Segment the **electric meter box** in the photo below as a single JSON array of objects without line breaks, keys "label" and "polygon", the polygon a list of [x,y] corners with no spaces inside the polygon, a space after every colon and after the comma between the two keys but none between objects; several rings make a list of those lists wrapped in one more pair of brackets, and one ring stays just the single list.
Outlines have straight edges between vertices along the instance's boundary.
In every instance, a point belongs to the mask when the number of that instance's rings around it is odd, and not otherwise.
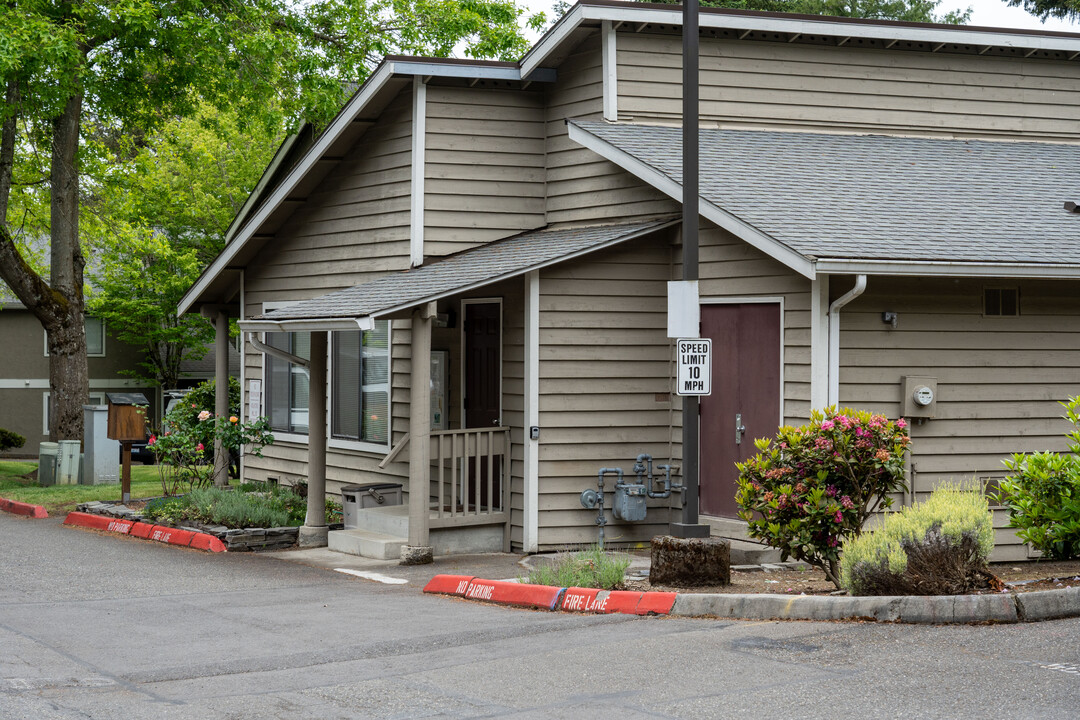
[{"label": "electric meter box", "polygon": [[937,391],[937,379],[933,377],[917,376],[904,376],[901,381],[902,391],[902,415],[907,418],[934,418],[936,413]]}]

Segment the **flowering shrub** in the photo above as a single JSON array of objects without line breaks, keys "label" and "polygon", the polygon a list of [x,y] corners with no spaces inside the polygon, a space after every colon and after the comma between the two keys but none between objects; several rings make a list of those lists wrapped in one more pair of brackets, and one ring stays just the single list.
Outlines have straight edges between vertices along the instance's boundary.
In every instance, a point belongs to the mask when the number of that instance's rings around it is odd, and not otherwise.
[{"label": "flowering shrub", "polygon": [[1017,453],[1003,462],[1012,474],[1000,482],[995,501],[1008,508],[1010,515],[1009,526],[1017,529],[1017,536],[1051,559],[1066,559],[1080,557],[1080,396],[1061,404],[1066,407],[1065,418],[1073,424],[1073,430],[1065,436],[1070,440],[1067,453],[1042,452],[1029,454]]},{"label": "flowering shrub", "polygon": [[[213,452],[216,440],[220,439],[226,449],[239,449],[247,445],[252,454],[261,457],[261,449],[274,441],[266,417],[245,424],[237,415],[218,417],[185,398],[164,417],[162,432],[151,436],[147,447],[157,455],[163,491],[167,495],[177,494],[184,486],[189,490],[210,485],[217,469]],[[228,463],[228,452],[222,462]]]},{"label": "flowering shrub", "polygon": [[765,438],[754,441],[759,454],[737,465],[739,472],[736,499],[740,517],[748,523],[749,535],[779,549],[783,560],[791,557],[821,568],[832,582],[840,587],[839,563],[843,539],[859,534],[866,519],[877,510],[892,506],[888,493],[904,490],[904,453],[909,441],[904,419],[890,421],[882,416],[846,408],[838,411],[833,407],[823,413],[813,410],[808,425],[779,428],[775,441]]}]

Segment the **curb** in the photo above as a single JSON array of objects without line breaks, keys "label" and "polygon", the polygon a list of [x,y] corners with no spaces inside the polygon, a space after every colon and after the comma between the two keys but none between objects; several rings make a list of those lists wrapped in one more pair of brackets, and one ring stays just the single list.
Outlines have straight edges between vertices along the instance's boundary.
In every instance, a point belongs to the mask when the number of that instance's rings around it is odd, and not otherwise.
[{"label": "curb", "polygon": [[217,538],[212,535],[128,520],[118,519],[78,512],[70,512],[62,524],[129,535],[136,537],[174,545],[212,552],[226,552],[225,545]]},{"label": "curb", "polygon": [[0,510],[15,514],[37,519],[47,518],[48,514],[44,507],[27,503],[0,498]]},{"label": "curb", "polygon": [[750,620],[800,620],[823,621],[853,620],[913,624],[1021,623],[1080,616],[1080,587],[1013,594],[943,596],[869,596],[863,597],[765,594],[679,594],[671,592],[606,591],[586,588],[561,588],[489,580],[457,575],[436,575],[423,589],[424,593],[449,595],[491,603],[569,612],[605,614],[667,615],[681,617],[710,617]]},{"label": "curb", "polygon": [[504,581],[496,581],[460,575],[435,575],[423,589],[423,593],[448,595],[497,604],[553,611],[605,614],[613,613],[643,615],[655,614],[660,615],[669,613],[676,601],[677,593],[647,593],[628,591],[608,591],[586,588],[565,588]]}]

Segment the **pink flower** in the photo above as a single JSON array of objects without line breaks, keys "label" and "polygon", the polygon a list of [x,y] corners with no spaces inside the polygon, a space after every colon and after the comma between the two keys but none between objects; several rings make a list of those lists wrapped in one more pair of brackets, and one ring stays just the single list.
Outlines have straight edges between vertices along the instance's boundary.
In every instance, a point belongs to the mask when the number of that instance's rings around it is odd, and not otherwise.
[{"label": "pink flower", "polygon": [[204,421],[210,418],[211,414],[208,410],[202,410],[198,415],[198,420]]},{"label": "pink flower", "polygon": [[154,445],[156,442],[156,436],[153,435],[152,434],[147,443],[149,445]]},{"label": "pink flower", "polygon": [[202,451],[205,449],[203,443],[198,443],[196,447],[197,451]]},{"label": "pink flower", "polygon": [[896,422],[896,426],[899,428],[904,428],[908,425],[907,424],[904,418],[899,418]]},{"label": "pink flower", "polygon": [[821,429],[826,430],[832,429],[834,426],[834,422],[831,420],[824,420],[821,424]]},{"label": "pink flower", "polygon": [[842,512],[838,509],[835,514],[834,521],[839,524],[843,522],[843,519]]},{"label": "pink flower", "polygon": [[846,495],[841,497],[841,505],[846,509],[850,509],[854,508],[854,504],[850,497]]}]

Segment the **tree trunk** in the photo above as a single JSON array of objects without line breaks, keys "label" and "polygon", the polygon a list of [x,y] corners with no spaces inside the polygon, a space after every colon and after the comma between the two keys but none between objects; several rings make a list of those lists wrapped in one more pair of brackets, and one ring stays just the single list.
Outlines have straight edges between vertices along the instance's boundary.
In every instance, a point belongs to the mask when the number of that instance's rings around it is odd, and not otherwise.
[{"label": "tree trunk", "polygon": [[79,177],[77,163],[82,103],[80,94],[69,99],[62,114],[54,120],[51,167],[51,290],[66,300],[64,312],[46,327],[50,356],[50,383],[53,414],[49,439],[83,439],[83,406],[88,400],[88,375],[84,318],[83,270],[85,263],[79,243]]}]

